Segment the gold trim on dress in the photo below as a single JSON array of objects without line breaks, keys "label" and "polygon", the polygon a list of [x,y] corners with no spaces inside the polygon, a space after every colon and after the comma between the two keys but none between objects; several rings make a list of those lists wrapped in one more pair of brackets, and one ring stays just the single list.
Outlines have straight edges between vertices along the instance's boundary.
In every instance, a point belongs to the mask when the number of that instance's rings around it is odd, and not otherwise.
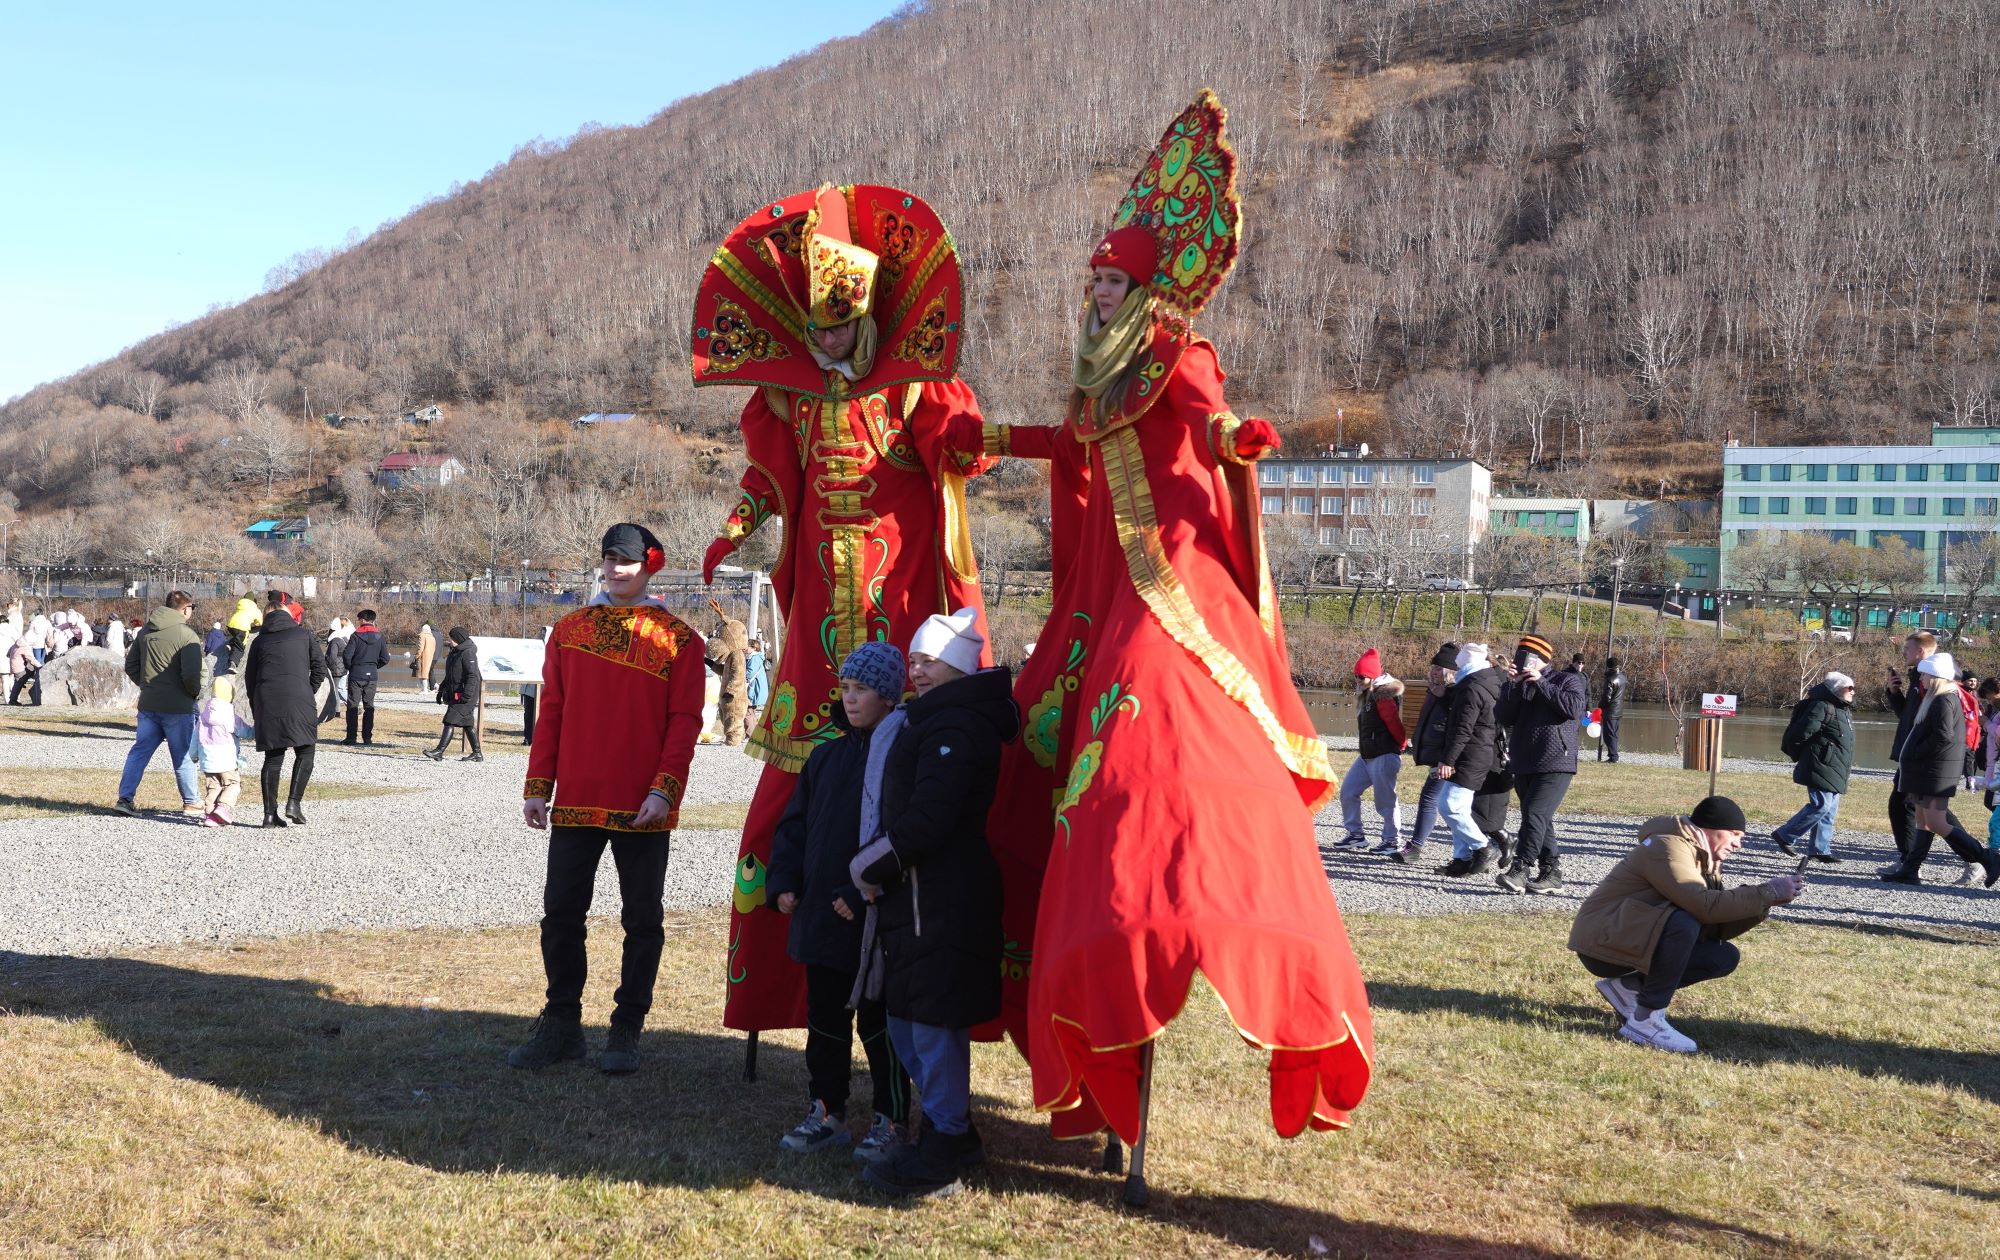
[{"label": "gold trim on dress", "polygon": [[1159,623],[1175,641],[1201,661],[1219,687],[1255,720],[1288,770],[1301,779],[1322,784],[1322,791],[1309,807],[1316,812],[1337,790],[1326,747],[1316,735],[1310,737],[1288,730],[1276,716],[1255,677],[1228,648],[1214,638],[1165,554],[1137,434],[1128,426],[1109,432],[1098,443],[1110,487],[1118,536],[1134,586]]},{"label": "gold trim on dress", "polygon": [[982,454],[991,457],[1011,457],[1011,426],[992,422],[982,422]]}]

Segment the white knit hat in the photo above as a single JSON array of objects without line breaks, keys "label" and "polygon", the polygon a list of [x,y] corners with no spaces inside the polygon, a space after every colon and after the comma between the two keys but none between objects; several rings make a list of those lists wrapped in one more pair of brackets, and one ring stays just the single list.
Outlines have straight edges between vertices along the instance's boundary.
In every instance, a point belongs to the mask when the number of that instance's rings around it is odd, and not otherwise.
[{"label": "white knit hat", "polygon": [[1488,660],[1490,651],[1488,645],[1473,643],[1468,643],[1459,650],[1456,659],[1457,668],[1463,670],[1475,662],[1484,662]]},{"label": "white knit hat", "polygon": [[933,614],[921,624],[910,642],[910,653],[928,655],[966,674],[977,672],[980,667],[980,657],[987,641],[976,626],[978,613],[971,609],[962,609],[951,614]]},{"label": "white knit hat", "polygon": [[1920,661],[1917,667],[1917,673],[1943,679],[1955,679],[1957,675],[1955,661],[1950,653],[1940,651]]},{"label": "white knit hat", "polygon": [[1825,682],[1831,690],[1836,692],[1854,687],[1855,683],[1851,677],[1838,671],[1830,671],[1825,676]]}]

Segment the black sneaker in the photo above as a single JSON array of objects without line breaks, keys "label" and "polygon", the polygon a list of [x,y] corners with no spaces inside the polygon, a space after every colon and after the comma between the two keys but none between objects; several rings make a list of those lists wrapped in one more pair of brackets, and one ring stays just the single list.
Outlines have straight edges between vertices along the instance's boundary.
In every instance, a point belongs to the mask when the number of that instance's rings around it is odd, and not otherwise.
[{"label": "black sneaker", "polygon": [[1400,840],[1391,839],[1383,841],[1364,851],[1367,856],[1389,856],[1399,851],[1402,847]]},{"label": "black sneaker", "polygon": [[1492,868],[1496,856],[1492,846],[1488,845],[1475,851],[1471,859],[1471,866],[1468,873],[1475,875],[1483,874]]},{"label": "black sneaker", "polygon": [[117,799],[113,809],[117,813],[136,818],[145,816],[136,808],[133,798],[122,797]]},{"label": "black sneaker", "polygon": [[798,1153],[814,1153],[836,1147],[850,1146],[852,1141],[844,1114],[837,1115],[829,1112],[823,1102],[814,1099],[804,1119],[785,1134],[780,1140],[781,1149]]},{"label": "black sneaker", "polygon": [[544,1012],[536,1021],[533,1032],[528,1040],[508,1054],[508,1065],[519,1069],[537,1071],[557,1063],[584,1059],[587,1052],[580,1019],[559,1019]]},{"label": "black sneaker", "polygon": [[1788,857],[1797,857],[1798,855],[1792,844],[1787,840],[1774,833],[1770,838],[1777,848]]},{"label": "black sneaker", "polygon": [[640,1031],[614,1023],[610,1028],[605,1048],[600,1056],[599,1065],[601,1071],[610,1075],[620,1075],[634,1073],[640,1067],[639,1041]]},{"label": "black sneaker", "polygon": [[1454,858],[1436,869],[1437,873],[1441,874],[1449,878],[1462,878],[1472,873],[1472,863],[1470,859]]},{"label": "black sneaker", "polygon": [[1889,871],[1882,872],[1879,877],[1884,882],[1908,885],[1920,885],[1921,881],[1917,872],[1899,867]]},{"label": "black sneaker", "polygon": [[1564,881],[1558,871],[1551,869],[1541,872],[1525,881],[1523,886],[1527,893],[1541,895],[1553,894],[1565,886]]},{"label": "black sneaker", "polygon": [[1496,883],[1503,891],[1518,895],[1528,891],[1529,878],[1518,862],[1504,873],[1497,877]]},{"label": "black sneaker", "polygon": [[864,1169],[863,1179],[876,1188],[897,1198],[942,1197],[955,1194],[964,1187],[960,1177],[962,1147],[969,1135],[946,1135],[927,1125],[916,1143],[898,1148],[894,1153]]},{"label": "black sneaker", "polygon": [[1836,865],[1841,863],[1841,859],[1830,853],[1823,854],[1815,853],[1810,855],[1811,860],[1817,863],[1827,865]]}]

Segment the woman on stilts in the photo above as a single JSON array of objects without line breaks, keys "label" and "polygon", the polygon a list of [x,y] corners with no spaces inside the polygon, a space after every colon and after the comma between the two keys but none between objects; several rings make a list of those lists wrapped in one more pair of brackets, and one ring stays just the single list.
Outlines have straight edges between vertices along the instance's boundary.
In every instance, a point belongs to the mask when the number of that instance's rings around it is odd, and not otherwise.
[{"label": "woman on stilts", "polygon": [[[1051,460],[1054,606],[1015,692],[1027,719],[1022,750],[1008,755],[992,825],[1005,885],[1008,997],[1024,1007],[1035,1106],[1053,1114],[1058,1135],[1082,1136],[1108,1127],[1127,1142],[1141,1141],[1150,1087],[1151,1042],[1180,1011],[1198,968],[1216,989],[1243,1039],[1270,1054],[1271,1118],[1280,1135],[1344,1126],[1370,1080],[1373,1039],[1365,991],[1316,847],[1313,815],[1332,795],[1337,779],[1293,685],[1263,549],[1254,461],[1278,445],[1270,424],[1230,412],[1215,351],[1187,322],[1223,280],[1236,255],[1238,209],[1221,105],[1206,91],[1167,131],[1094,252],[1079,332],[1070,412],[1062,427],[984,426],[987,453]],[[1143,1201],[1142,1146],[1135,1151],[1128,1200]]]}]

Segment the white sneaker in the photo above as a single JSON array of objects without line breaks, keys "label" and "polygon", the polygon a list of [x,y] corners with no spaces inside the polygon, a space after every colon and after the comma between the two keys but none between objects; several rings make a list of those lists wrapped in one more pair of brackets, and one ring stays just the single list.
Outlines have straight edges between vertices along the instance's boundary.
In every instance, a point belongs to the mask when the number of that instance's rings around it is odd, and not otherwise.
[{"label": "white sneaker", "polygon": [[1621,1026],[1620,1035],[1638,1044],[1678,1054],[1692,1054],[1698,1052],[1697,1044],[1673,1027],[1666,1019],[1663,1011],[1654,1011],[1642,1020],[1638,1018],[1636,1010]]},{"label": "white sneaker", "polygon": [[1637,1009],[1637,991],[1621,978],[1605,978],[1596,981],[1595,987],[1623,1021],[1631,1021]]}]

